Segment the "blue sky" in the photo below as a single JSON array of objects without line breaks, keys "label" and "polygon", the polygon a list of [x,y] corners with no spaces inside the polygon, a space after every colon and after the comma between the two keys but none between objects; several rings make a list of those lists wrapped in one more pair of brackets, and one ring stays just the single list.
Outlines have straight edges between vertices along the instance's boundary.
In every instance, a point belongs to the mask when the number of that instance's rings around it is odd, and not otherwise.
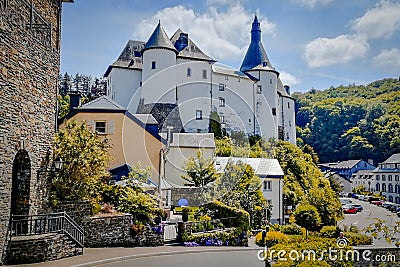
[{"label": "blue sky", "polygon": [[75,0],[75,4],[63,4],[62,27],[61,72],[73,74],[80,73],[95,76],[102,76],[109,65],[114,62],[129,39],[146,41],[160,20],[169,37],[179,28],[188,33],[190,38],[206,53],[221,63],[239,69],[249,43],[251,23],[256,12],[261,23],[263,43],[272,64],[280,73],[284,84],[290,84],[293,91],[307,91],[312,88],[325,89],[334,86],[353,84],[366,84],[372,81],[388,77],[400,77],[400,0],[270,0],[266,1],[244,0],[201,0],[197,1],[127,0]]}]

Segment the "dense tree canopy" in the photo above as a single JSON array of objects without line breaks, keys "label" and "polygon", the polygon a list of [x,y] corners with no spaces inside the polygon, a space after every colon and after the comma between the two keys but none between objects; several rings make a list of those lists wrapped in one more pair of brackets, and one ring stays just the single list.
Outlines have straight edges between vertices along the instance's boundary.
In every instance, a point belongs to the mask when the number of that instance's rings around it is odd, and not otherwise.
[{"label": "dense tree canopy", "polygon": [[367,160],[371,158],[377,162],[381,162],[394,153],[400,152],[400,81],[396,79],[383,79],[364,86],[351,85],[347,86],[333,87],[323,91],[312,90],[303,94],[294,94],[296,101],[296,120],[298,136],[304,144],[309,144],[314,148],[322,162],[332,162],[350,159],[362,159]]}]

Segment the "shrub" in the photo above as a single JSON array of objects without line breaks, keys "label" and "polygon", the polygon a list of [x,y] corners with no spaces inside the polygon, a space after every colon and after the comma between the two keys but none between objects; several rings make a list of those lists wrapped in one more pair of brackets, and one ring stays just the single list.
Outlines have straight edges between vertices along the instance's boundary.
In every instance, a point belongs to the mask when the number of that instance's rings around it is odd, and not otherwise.
[{"label": "shrub", "polygon": [[321,219],[318,211],[316,207],[312,205],[308,204],[300,204],[293,213],[296,223],[310,231],[317,229],[320,223],[321,223]]},{"label": "shrub", "polygon": [[269,231],[266,236],[265,241],[266,242],[263,242],[262,237],[262,232],[260,232],[256,235],[255,240],[256,244],[260,246],[264,246],[271,247],[279,243],[283,243],[289,241],[288,236],[280,232],[274,231]]},{"label": "shrub", "polygon": [[302,235],[302,228],[299,226],[295,224],[292,224],[288,225],[284,225],[281,227],[281,231],[285,234],[290,235]]},{"label": "shrub", "polygon": [[339,236],[340,230],[335,226],[324,226],[320,231],[320,235],[321,237],[330,238],[337,238]]},{"label": "shrub", "polygon": [[370,237],[366,235],[358,233],[349,232],[345,232],[344,235],[349,241],[350,244],[348,244],[352,246],[365,245],[370,245],[372,242],[372,237]]},{"label": "shrub", "polygon": [[249,230],[249,219],[250,217],[247,211],[228,206],[219,201],[214,201],[204,205],[203,208],[206,213],[213,213],[212,219],[231,218],[233,217],[235,219],[227,220],[221,220],[225,227],[229,228],[232,227],[240,228],[242,232]]},{"label": "shrub", "polygon": [[233,228],[229,231],[221,231],[210,233],[193,234],[188,236],[184,236],[183,240],[185,246],[195,246],[196,244],[200,246],[247,246],[247,236],[244,232],[240,232],[240,229],[235,229]]}]

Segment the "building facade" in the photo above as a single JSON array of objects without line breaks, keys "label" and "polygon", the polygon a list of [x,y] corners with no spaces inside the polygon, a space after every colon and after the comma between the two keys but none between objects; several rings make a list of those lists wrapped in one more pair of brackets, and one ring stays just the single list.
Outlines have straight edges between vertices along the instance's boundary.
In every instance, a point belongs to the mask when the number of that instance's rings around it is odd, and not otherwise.
[{"label": "building facade", "polygon": [[324,172],[330,172],[335,173],[341,176],[346,179],[351,180],[354,174],[361,170],[374,170],[375,166],[363,160],[358,159],[360,160],[349,160],[340,162],[328,163],[319,164],[319,168]]},{"label": "building facade", "polygon": [[4,256],[4,248],[7,244],[8,229],[11,214],[27,215],[41,212],[46,193],[44,191],[46,181],[44,173],[38,170],[48,167],[51,163],[51,150],[56,124],[58,80],[60,60],[60,46],[61,14],[62,2],[73,2],[71,1],[49,0],[0,0],[0,7],[0,140],[0,234],[0,264]]},{"label": "building facade", "polygon": [[394,154],[383,162],[378,164],[378,168],[377,168],[372,172],[374,181],[373,183],[374,185],[375,193],[379,193],[386,198],[387,201],[396,203],[400,205],[400,154]]},{"label": "building facade", "polygon": [[250,135],[259,135],[264,137],[284,140],[292,143],[296,141],[294,100],[290,95],[290,88],[283,85],[279,77],[279,72],[272,66],[261,41],[261,28],[256,15],[253,22],[251,33],[251,41],[240,70],[219,66],[214,59],[207,55],[190,39],[188,34],[179,29],[169,38],[159,23],[147,42],[135,41],[130,40],[117,60],[109,66],[105,74],[109,84],[109,96],[115,101],[129,110],[133,113],[151,113],[160,124],[160,132],[166,132],[167,127],[172,127],[174,132],[205,133],[209,132],[209,120],[211,112],[217,112],[222,126],[228,132],[244,132]]}]

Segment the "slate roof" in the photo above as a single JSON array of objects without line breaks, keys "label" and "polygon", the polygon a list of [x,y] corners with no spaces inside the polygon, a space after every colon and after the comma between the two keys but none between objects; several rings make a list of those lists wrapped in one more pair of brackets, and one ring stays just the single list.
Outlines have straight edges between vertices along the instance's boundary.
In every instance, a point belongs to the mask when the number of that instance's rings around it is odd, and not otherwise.
[{"label": "slate roof", "polygon": [[116,110],[125,110],[127,109],[123,107],[117,103],[106,96],[102,96],[100,97],[95,99],[85,104],[78,108],[77,109],[97,109]]},{"label": "slate roof", "polygon": [[149,125],[149,124],[158,125],[158,121],[154,118],[152,114],[133,114],[133,116],[134,116],[143,123]]},{"label": "slate roof", "polygon": [[277,159],[257,158],[250,158],[228,157],[214,157],[215,165],[217,172],[223,173],[229,161],[232,161],[234,164],[240,161],[241,162],[250,165],[254,170],[255,174],[262,178],[266,178],[270,177],[277,178],[283,178],[284,173]]},{"label": "slate roof", "polygon": [[169,145],[172,147],[182,147],[201,148],[215,148],[214,135],[213,133],[173,133],[173,140],[171,144]]},{"label": "slate roof", "polygon": [[318,165],[326,167],[330,168],[341,169],[347,168],[351,169],[352,168],[358,163],[362,160],[359,159],[357,160],[350,160],[338,162],[330,163],[323,163]]},{"label": "slate roof", "polygon": [[276,71],[272,66],[261,41],[261,29],[260,24],[258,20],[256,15],[252,24],[251,35],[251,42],[248,49],[244,59],[240,68],[240,71],[244,72],[255,69],[259,70],[263,70]]},{"label": "slate roof", "polygon": [[[188,45],[182,50],[178,53],[178,57],[197,60],[208,61],[216,62],[217,61],[207,55],[189,38],[188,39]],[[181,29],[178,29],[173,35],[171,38],[171,42],[174,44],[177,42],[181,34],[184,33]]]},{"label": "slate roof", "polygon": [[280,78],[278,78],[277,86],[277,90],[280,95],[290,98],[294,98],[290,96],[285,89],[282,82]]},{"label": "slate roof", "polygon": [[154,48],[162,48],[171,50],[177,53],[179,53],[178,52],[167,35],[160,22],[159,22],[157,26],[146,43],[143,49],[142,48],[142,52],[149,49]]},{"label": "slate roof", "polygon": [[104,75],[104,76],[108,76],[110,72],[112,67],[116,67],[132,69],[142,69],[142,66],[141,51],[144,47],[145,46],[145,42],[141,41],[129,40],[118,58],[113,64],[109,66]]},{"label": "slate roof", "polygon": [[212,66],[214,72],[217,73],[233,76],[236,76],[240,78],[248,78],[248,76],[242,72],[234,69],[221,66],[215,65]]},{"label": "slate roof", "polygon": [[385,164],[396,163],[400,163],[400,153],[396,154],[394,154],[388,158],[388,159],[383,162]]}]

